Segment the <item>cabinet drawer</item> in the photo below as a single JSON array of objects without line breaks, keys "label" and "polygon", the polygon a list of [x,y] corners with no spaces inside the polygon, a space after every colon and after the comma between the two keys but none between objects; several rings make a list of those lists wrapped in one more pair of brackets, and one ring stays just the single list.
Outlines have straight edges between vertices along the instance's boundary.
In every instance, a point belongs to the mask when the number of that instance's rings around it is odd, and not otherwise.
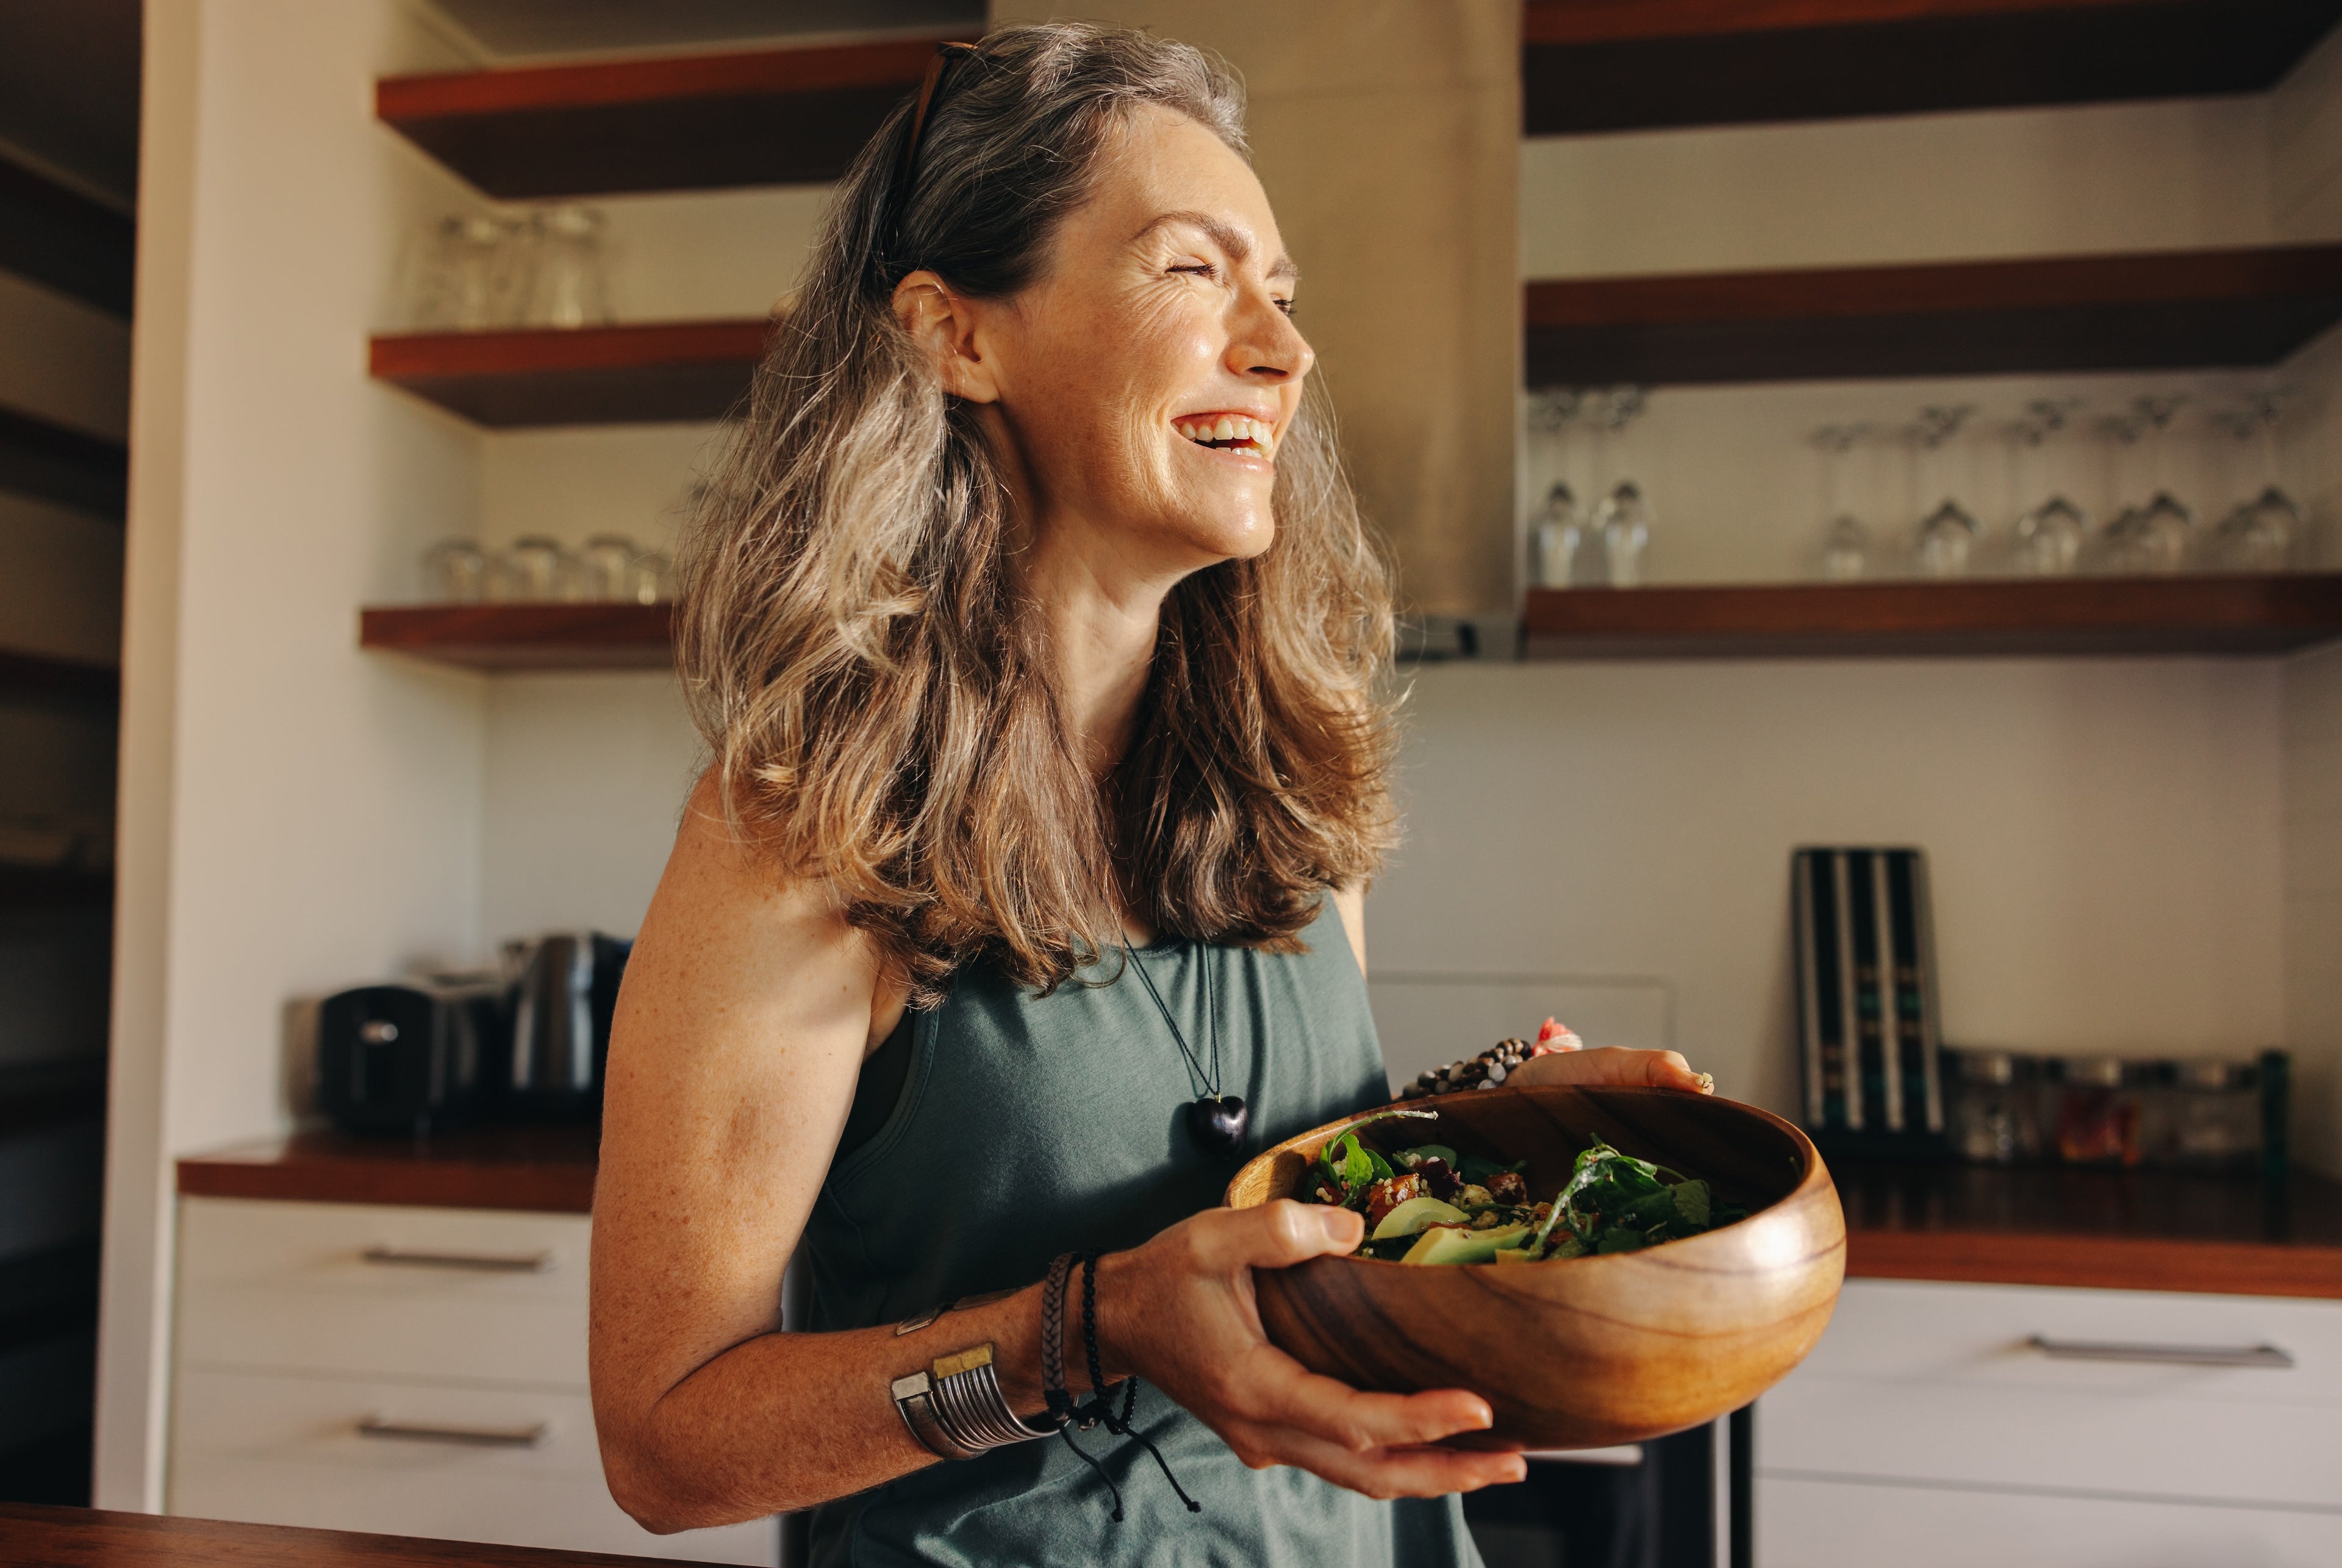
[{"label": "cabinet drawer", "polygon": [[[737,1563],[776,1563],[779,1529],[772,1520],[662,1537],[642,1530],[612,1503],[603,1481],[588,1400],[581,1394],[182,1369],[175,1383],[168,1505],[173,1513],[243,1521]],[[371,1421],[405,1434],[366,1436],[360,1428]]]},{"label": "cabinet drawer", "polygon": [[543,1384],[583,1389],[586,1382],[588,1218],[574,1215],[188,1197],[179,1203],[177,1354],[184,1364]]},{"label": "cabinet drawer", "polygon": [[[1830,1325],[1801,1370],[1897,1382],[1948,1380],[1984,1385],[2295,1403],[2307,1402],[2342,1405],[2342,1302],[2192,1293],[1857,1280],[1847,1282]],[[2295,1363],[2291,1369],[2052,1359],[2030,1347],[2036,1334],[2059,1341],[2216,1349],[2270,1344],[2284,1350]]]},{"label": "cabinet drawer", "polygon": [[[2330,1506],[2342,1493],[2342,1306],[2317,1302],[1857,1281],[1847,1288],[1830,1328],[1809,1360],[1760,1403],[1758,1466],[1810,1479],[1859,1478],[1996,1488],[2035,1488],[2300,1508]],[[2030,1343],[2036,1334],[2067,1343],[2152,1346],[2184,1352],[2277,1345],[2294,1358],[2292,1367],[2197,1365],[2165,1361],[2051,1358]]]},{"label": "cabinet drawer", "polygon": [[1756,1503],[1756,1557],[1767,1568],[2327,1568],[2342,1560],[2342,1512],[2277,1511],[2167,1503],[1758,1477]]}]

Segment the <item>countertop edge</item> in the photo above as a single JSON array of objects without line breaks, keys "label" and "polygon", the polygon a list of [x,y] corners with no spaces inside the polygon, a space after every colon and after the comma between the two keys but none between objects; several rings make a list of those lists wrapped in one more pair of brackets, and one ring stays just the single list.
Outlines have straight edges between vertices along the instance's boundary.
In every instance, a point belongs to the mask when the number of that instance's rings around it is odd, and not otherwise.
[{"label": "countertop edge", "polygon": [[2007,1232],[1848,1230],[1847,1277],[2181,1293],[2342,1299],[2342,1247],[2310,1244]]}]

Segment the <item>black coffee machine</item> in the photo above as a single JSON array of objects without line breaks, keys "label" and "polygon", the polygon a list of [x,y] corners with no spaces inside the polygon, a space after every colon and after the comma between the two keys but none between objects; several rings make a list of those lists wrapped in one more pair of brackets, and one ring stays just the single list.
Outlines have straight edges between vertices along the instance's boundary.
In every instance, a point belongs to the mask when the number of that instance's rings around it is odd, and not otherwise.
[{"label": "black coffee machine", "polygon": [[319,1108],[335,1124],[350,1131],[424,1135],[470,1122],[586,1123],[598,1118],[612,1015],[631,943],[596,932],[555,933],[505,944],[503,972],[481,975],[441,975],[352,988],[326,998],[319,1013],[318,1075]]}]

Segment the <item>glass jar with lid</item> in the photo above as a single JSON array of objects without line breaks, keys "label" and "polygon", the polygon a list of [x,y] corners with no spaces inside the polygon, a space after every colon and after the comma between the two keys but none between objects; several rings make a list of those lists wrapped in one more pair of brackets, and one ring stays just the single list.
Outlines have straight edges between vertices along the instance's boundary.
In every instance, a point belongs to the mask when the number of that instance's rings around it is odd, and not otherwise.
[{"label": "glass jar with lid", "polygon": [[2038,1153],[2038,1129],[2033,1112],[2027,1064],[2008,1051],[1985,1050],[1957,1052],[1958,1094],[1953,1108],[1952,1133],[1954,1144],[1961,1157],[1973,1163],[2009,1164],[2034,1157]]},{"label": "glass jar with lid", "polygon": [[2137,1165],[2141,1156],[2139,1092],[2122,1059],[2106,1054],[2062,1057],[2056,1064],[2057,1093],[2057,1137],[2058,1158],[2070,1164]]},{"label": "glass jar with lid", "polygon": [[2229,1170],[2250,1168],[2260,1152],[2262,1129],[2258,1074],[2253,1064],[2211,1059],[2198,1059],[2176,1063],[2171,1099],[2170,1158],[2177,1164],[2197,1169]]}]

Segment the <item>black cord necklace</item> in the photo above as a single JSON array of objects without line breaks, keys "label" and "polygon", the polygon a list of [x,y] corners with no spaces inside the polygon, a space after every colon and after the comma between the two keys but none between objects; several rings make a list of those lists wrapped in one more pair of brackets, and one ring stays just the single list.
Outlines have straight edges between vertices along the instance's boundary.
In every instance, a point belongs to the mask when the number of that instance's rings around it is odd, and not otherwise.
[{"label": "black cord necklace", "polygon": [[1248,1124],[1248,1108],[1240,1097],[1220,1094],[1220,1055],[1212,973],[1208,954],[1197,944],[1204,991],[1206,1029],[1210,1049],[1211,1068],[1207,1074],[1127,938],[1122,944],[1126,956],[1169,1028],[1195,1078],[1204,1081],[1205,1094],[1187,1105],[1187,1120],[1192,1134],[1208,1149],[1219,1154],[1234,1154],[1241,1147]]}]

